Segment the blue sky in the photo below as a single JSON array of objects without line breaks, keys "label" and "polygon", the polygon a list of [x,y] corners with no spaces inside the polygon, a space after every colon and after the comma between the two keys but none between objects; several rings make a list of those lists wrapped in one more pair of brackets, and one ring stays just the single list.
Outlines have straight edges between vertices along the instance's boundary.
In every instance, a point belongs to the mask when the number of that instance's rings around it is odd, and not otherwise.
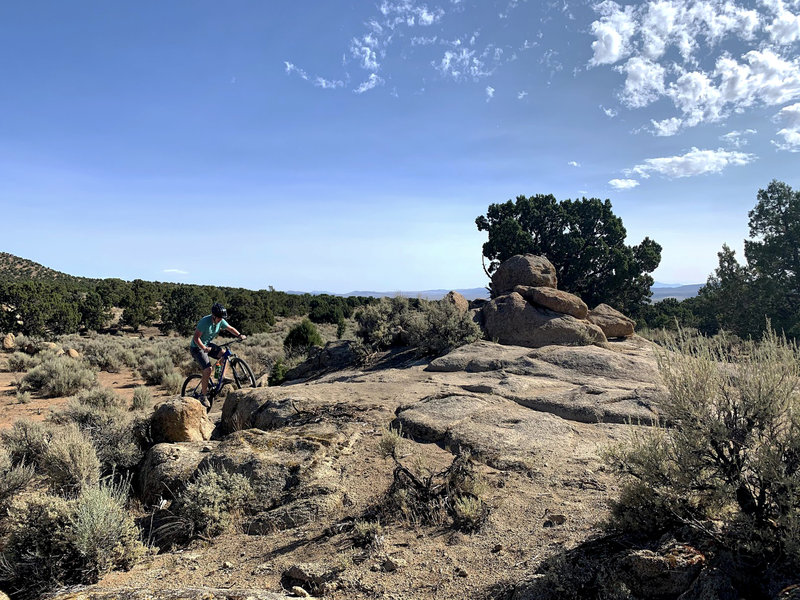
[{"label": "blue sky", "polygon": [[666,283],[704,282],[723,243],[740,250],[757,192],[775,178],[800,188],[800,0],[766,0],[757,2],[662,0],[635,3],[510,0],[252,1],[32,2],[0,5],[0,206],[3,210],[2,249],[75,275],[298,290],[412,290],[482,286],[481,247],[486,238],[473,223],[490,205],[524,194],[553,193],[557,198],[608,197],[627,228],[629,245],[649,236],[663,245],[662,262],[654,277]]}]

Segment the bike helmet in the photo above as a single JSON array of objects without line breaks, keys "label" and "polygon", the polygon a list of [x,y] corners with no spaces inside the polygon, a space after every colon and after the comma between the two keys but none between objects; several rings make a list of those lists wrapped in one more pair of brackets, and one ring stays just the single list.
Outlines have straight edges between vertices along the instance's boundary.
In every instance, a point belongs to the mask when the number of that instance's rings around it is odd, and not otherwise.
[{"label": "bike helmet", "polygon": [[221,303],[217,302],[212,306],[211,312],[213,316],[220,318],[227,318],[228,314],[226,309]]}]

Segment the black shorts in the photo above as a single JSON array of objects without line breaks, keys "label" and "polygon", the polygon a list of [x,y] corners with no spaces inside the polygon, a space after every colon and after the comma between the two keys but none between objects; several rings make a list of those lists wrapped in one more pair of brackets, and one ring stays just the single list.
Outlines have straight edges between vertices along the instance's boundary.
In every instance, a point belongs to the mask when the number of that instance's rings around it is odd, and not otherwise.
[{"label": "black shorts", "polygon": [[190,352],[193,357],[199,364],[203,370],[208,369],[211,365],[209,357],[216,359],[220,358],[224,352],[221,347],[214,344],[210,344],[210,351],[207,353],[203,351],[198,347],[194,346],[190,346]]}]

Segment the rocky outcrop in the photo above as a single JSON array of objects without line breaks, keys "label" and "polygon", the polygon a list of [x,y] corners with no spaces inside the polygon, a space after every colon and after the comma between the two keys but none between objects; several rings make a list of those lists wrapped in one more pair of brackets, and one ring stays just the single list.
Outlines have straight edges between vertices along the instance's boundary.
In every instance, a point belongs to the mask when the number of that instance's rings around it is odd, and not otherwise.
[{"label": "rocky outcrop", "polygon": [[3,338],[2,343],[2,347],[4,351],[9,352],[13,352],[16,346],[15,341],[15,337],[13,333],[7,333]]},{"label": "rocky outcrop", "polygon": [[205,408],[197,399],[177,397],[168,400],[157,406],[151,418],[151,434],[154,442],[188,442],[209,440],[215,426],[208,418]]},{"label": "rocky outcrop", "polygon": [[465,314],[469,310],[470,306],[469,301],[461,294],[455,291],[451,291],[446,294],[442,300],[443,302],[451,304],[455,307],[459,314]]},{"label": "rocky outcrop", "polygon": [[578,319],[585,319],[589,311],[587,305],[578,297],[567,292],[547,287],[516,286],[514,291],[518,293],[530,303],[544,307],[553,311],[570,315]]},{"label": "rocky outcrop", "polygon": [[[342,370],[354,364],[356,357],[353,347],[353,342],[349,340],[338,340],[327,343],[323,348],[315,348],[311,350],[311,354],[303,363],[287,371],[285,379],[289,381],[311,378],[329,372]],[[263,387],[266,382],[266,377],[259,381],[259,387]]]},{"label": "rocky outcrop", "polygon": [[488,338],[501,344],[517,345],[535,348],[553,344],[572,345],[583,345],[606,342],[606,338],[600,328],[590,323],[579,320],[572,316],[537,307],[526,301],[517,291],[494,299],[483,308],[484,324]]},{"label": "rocky outcrop", "polygon": [[158,443],[149,450],[138,472],[138,487],[143,500],[148,505],[157,504],[161,498],[171,500],[177,497],[191,478],[207,454],[216,446],[219,442],[187,442],[183,443]]},{"label": "rocky outcrop", "polygon": [[495,297],[510,293],[518,285],[557,288],[557,277],[555,268],[547,258],[530,254],[524,255],[516,255],[508,259],[501,264],[492,276],[492,281],[491,285],[492,297]]},{"label": "rocky outcrop", "polygon": [[602,329],[607,338],[629,337],[634,334],[635,321],[625,316],[625,315],[606,304],[600,304],[588,313],[588,320]]}]

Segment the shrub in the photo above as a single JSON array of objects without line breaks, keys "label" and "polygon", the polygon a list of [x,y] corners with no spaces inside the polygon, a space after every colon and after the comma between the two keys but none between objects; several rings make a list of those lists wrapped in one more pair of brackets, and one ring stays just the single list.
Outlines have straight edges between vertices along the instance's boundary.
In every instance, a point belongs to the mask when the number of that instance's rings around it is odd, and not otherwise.
[{"label": "shrub", "polygon": [[16,465],[12,464],[11,457],[5,449],[0,448],[0,507],[4,507],[6,501],[24,489],[34,477],[34,469],[30,466],[21,463]]},{"label": "shrub", "polygon": [[21,392],[17,391],[15,395],[16,401],[20,404],[26,404],[31,402],[32,398],[30,393],[26,391],[25,392]]},{"label": "shrub", "polygon": [[50,442],[40,461],[41,470],[45,474],[52,489],[68,495],[79,492],[86,487],[97,485],[99,481],[100,471],[100,462],[92,442],[74,425],[69,425],[59,429]]},{"label": "shrub", "polygon": [[439,355],[456,347],[478,340],[481,335],[480,329],[468,313],[462,315],[452,304],[444,302],[432,302],[395,297],[390,299],[382,298],[379,302],[361,309],[356,316],[358,327],[357,335],[366,343],[377,349],[385,349],[395,346],[410,346],[416,348],[422,355]]},{"label": "shrub", "polygon": [[22,352],[15,352],[10,356],[8,358],[8,365],[7,370],[10,372],[26,372],[41,363],[41,358],[29,355]]},{"label": "shrub", "polygon": [[203,469],[193,482],[189,483],[179,497],[175,511],[177,516],[183,519],[187,526],[190,537],[201,535],[213,536],[222,533],[233,524],[236,513],[246,508],[255,497],[249,480],[242,475],[229,472],[222,468]]},{"label": "shrub", "polygon": [[45,360],[40,364],[32,369],[22,378],[20,387],[23,391],[27,389],[40,392],[44,397],[70,396],[83,389],[88,389],[96,384],[96,376],[95,372],[71,359],[63,357],[52,357]]},{"label": "shrub", "polygon": [[139,372],[148,384],[155,385],[161,385],[165,377],[174,372],[174,365],[171,357],[166,354],[160,354],[156,356],[149,356],[143,359],[139,367]]},{"label": "shrub", "polygon": [[37,597],[52,586],[95,583],[101,575],[114,568],[130,568],[145,551],[138,539],[139,534],[131,516],[125,511],[122,493],[116,488],[99,486],[85,489],[76,499],[69,501],[53,495],[38,493],[30,495],[13,502],[6,520],[3,559],[0,580],[8,582],[10,588],[17,590],[19,597]]},{"label": "shrub", "polygon": [[274,364],[269,376],[268,381],[268,386],[276,386],[281,384],[285,380],[288,369],[282,358],[278,358]]},{"label": "shrub", "polygon": [[133,415],[116,407],[104,409],[73,402],[63,409],[52,414],[50,418],[56,424],[77,426],[93,443],[103,474],[108,474],[121,470],[131,469],[139,463],[148,444],[147,433],[147,418],[140,414]]},{"label": "shrub", "polygon": [[184,379],[184,378],[180,373],[173,371],[162,377],[161,386],[162,388],[169,393],[176,394],[180,392]]},{"label": "shrub", "polygon": [[73,546],[82,560],[81,581],[96,582],[105,573],[115,568],[130,569],[144,553],[145,549],[139,539],[139,531],[132,517],[125,508],[126,495],[123,487],[118,485],[102,485],[84,489],[74,502],[68,535],[69,542]]},{"label": "shrub", "polygon": [[54,428],[48,424],[23,419],[15,422],[11,428],[0,432],[0,437],[5,448],[8,452],[13,465],[25,464],[35,466],[39,464],[54,434]]},{"label": "shrub", "polygon": [[134,410],[148,410],[152,405],[152,394],[149,388],[143,386],[139,386],[134,389],[133,396],[132,406]]},{"label": "shrub", "polygon": [[295,354],[308,351],[313,346],[323,346],[323,341],[315,325],[309,319],[305,319],[291,329],[284,340],[284,347],[289,354]]},{"label": "shrub", "polygon": [[347,324],[344,318],[340,318],[337,322],[336,339],[341,340],[344,335],[346,331]]},{"label": "shrub", "polygon": [[739,351],[722,336],[714,339],[681,337],[658,353],[659,368],[669,393],[662,403],[663,419],[671,428],[657,427],[634,436],[629,444],[609,450],[608,461],[626,478],[626,487],[613,512],[613,525],[628,530],[657,531],[676,523],[689,525],[705,536],[712,528],[705,526],[711,519],[720,521],[725,544],[747,556],[770,560],[788,556],[797,563],[800,558],[796,551],[800,542],[800,459],[800,400],[798,393],[800,354],[796,345],[768,330],[761,342],[745,342]]},{"label": "shrub", "polygon": [[100,387],[90,390],[85,390],[81,392],[76,396],[76,400],[79,404],[90,407],[102,409],[113,408],[111,407],[119,408],[124,404],[124,400],[118,396],[114,390],[104,387]]}]

